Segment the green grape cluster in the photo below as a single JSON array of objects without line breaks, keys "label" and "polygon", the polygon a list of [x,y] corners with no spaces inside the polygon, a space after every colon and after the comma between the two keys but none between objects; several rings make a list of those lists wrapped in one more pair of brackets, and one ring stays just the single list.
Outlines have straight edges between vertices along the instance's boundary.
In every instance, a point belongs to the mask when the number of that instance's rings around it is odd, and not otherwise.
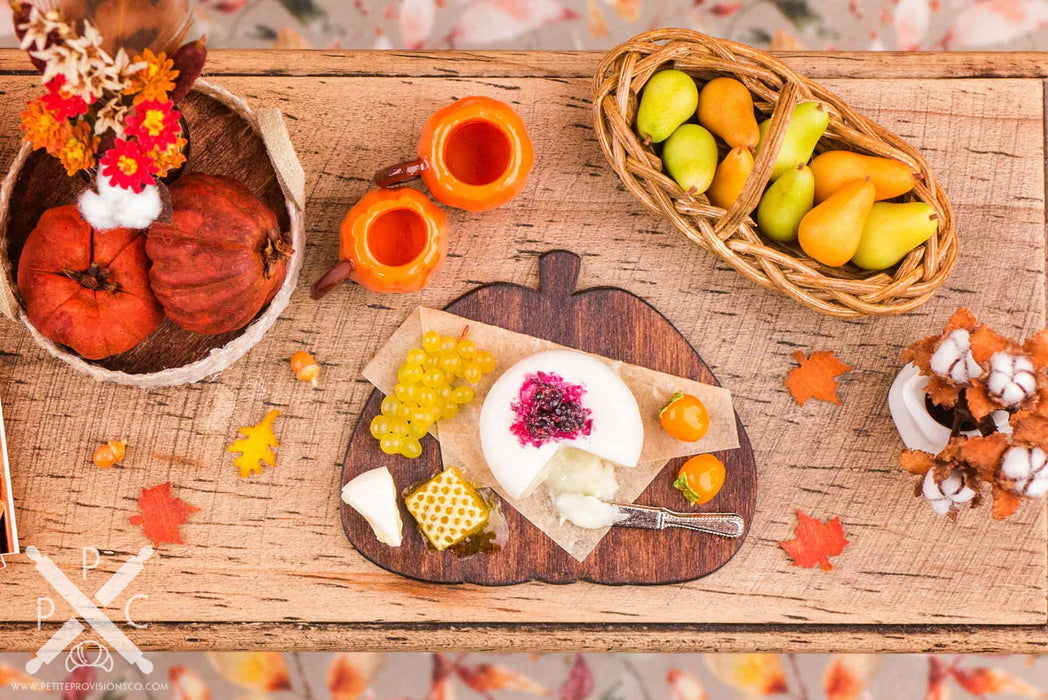
[{"label": "green grape cluster", "polygon": [[371,434],[380,442],[380,450],[389,455],[399,454],[411,459],[419,457],[422,452],[420,440],[437,420],[454,418],[461,406],[474,400],[474,389],[467,385],[452,386],[455,379],[463,379],[469,384],[475,384],[495,369],[495,358],[489,353],[477,348],[474,342],[466,338],[456,339],[430,330],[423,337],[423,347],[410,349],[398,371],[398,382],[392,395],[386,396],[381,405],[381,413],[371,421]]}]

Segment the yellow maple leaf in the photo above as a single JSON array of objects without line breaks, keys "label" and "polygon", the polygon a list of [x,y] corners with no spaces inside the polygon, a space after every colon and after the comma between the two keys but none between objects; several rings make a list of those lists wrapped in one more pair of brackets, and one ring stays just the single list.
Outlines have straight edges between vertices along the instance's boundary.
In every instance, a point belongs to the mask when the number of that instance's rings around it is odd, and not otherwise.
[{"label": "yellow maple leaf", "polygon": [[245,478],[254,473],[262,473],[261,462],[271,466],[276,466],[275,455],[271,448],[279,447],[279,443],[273,432],[273,422],[281,413],[275,409],[268,412],[262,422],[252,426],[243,427],[238,430],[244,437],[235,441],[226,451],[233,453],[240,453],[233,463],[239,467],[241,477]]}]

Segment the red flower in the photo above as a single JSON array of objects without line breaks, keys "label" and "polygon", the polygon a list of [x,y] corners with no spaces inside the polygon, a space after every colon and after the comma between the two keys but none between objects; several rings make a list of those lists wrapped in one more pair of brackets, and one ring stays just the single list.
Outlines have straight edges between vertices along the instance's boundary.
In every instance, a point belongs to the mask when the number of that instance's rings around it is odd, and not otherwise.
[{"label": "red flower", "polygon": [[153,160],[136,140],[116,139],[115,143],[104,155],[99,162],[102,169],[102,174],[109,179],[114,186],[132,190],[136,193],[141,193],[145,186],[153,184],[152,176],[157,173],[157,167]]},{"label": "red flower", "polygon": [[126,135],[137,139],[146,151],[155,148],[162,150],[177,140],[180,129],[179,124],[180,112],[174,108],[170,100],[162,102],[153,100],[142,102],[136,105],[133,112],[126,118]]},{"label": "red flower", "polygon": [[[59,74],[45,85],[49,93],[41,98],[43,103],[60,121],[78,117],[87,113],[89,102],[80,96],[72,95],[63,89],[66,81],[66,76]],[[94,101],[93,96],[90,102]]]}]

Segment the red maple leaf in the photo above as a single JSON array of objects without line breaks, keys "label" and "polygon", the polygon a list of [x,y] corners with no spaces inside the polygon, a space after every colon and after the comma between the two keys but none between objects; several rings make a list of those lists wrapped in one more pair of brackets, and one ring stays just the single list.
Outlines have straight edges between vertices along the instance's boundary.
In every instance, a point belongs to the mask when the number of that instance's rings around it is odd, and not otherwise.
[{"label": "red maple leaf", "polygon": [[818,563],[825,572],[833,569],[827,557],[840,555],[849,541],[845,539],[843,528],[839,517],[824,523],[797,510],[798,523],[795,529],[796,539],[780,542],[780,545],[793,560],[794,565],[806,568],[812,568]]},{"label": "red maple leaf", "polygon": [[132,516],[129,521],[133,525],[142,525],[145,536],[156,546],[163,542],[178,544],[183,543],[178,529],[186,520],[190,514],[200,509],[171,496],[171,483],[168,482],[151,488],[143,488],[138,504],[141,514]]}]

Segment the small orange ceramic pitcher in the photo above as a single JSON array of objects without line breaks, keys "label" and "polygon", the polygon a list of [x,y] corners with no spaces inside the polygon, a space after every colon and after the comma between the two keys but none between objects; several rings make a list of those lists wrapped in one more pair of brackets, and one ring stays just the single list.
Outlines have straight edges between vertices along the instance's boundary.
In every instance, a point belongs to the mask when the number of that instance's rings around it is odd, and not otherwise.
[{"label": "small orange ceramic pitcher", "polygon": [[445,204],[470,211],[486,211],[507,203],[522,191],[534,160],[533,148],[523,122],[514,110],[505,103],[486,97],[475,96],[463,98],[433,114],[424,126],[418,148],[418,158],[380,171],[375,176],[376,185],[386,187],[421,176],[434,197]]},{"label": "small orange ceramic pitcher", "polygon": [[416,291],[422,289],[443,262],[448,250],[448,221],[444,212],[422,193],[409,188],[375,190],[367,194],[349,210],[340,227],[340,262],[313,285],[310,296],[318,299],[342,282],[350,278],[372,291],[382,293]]}]

